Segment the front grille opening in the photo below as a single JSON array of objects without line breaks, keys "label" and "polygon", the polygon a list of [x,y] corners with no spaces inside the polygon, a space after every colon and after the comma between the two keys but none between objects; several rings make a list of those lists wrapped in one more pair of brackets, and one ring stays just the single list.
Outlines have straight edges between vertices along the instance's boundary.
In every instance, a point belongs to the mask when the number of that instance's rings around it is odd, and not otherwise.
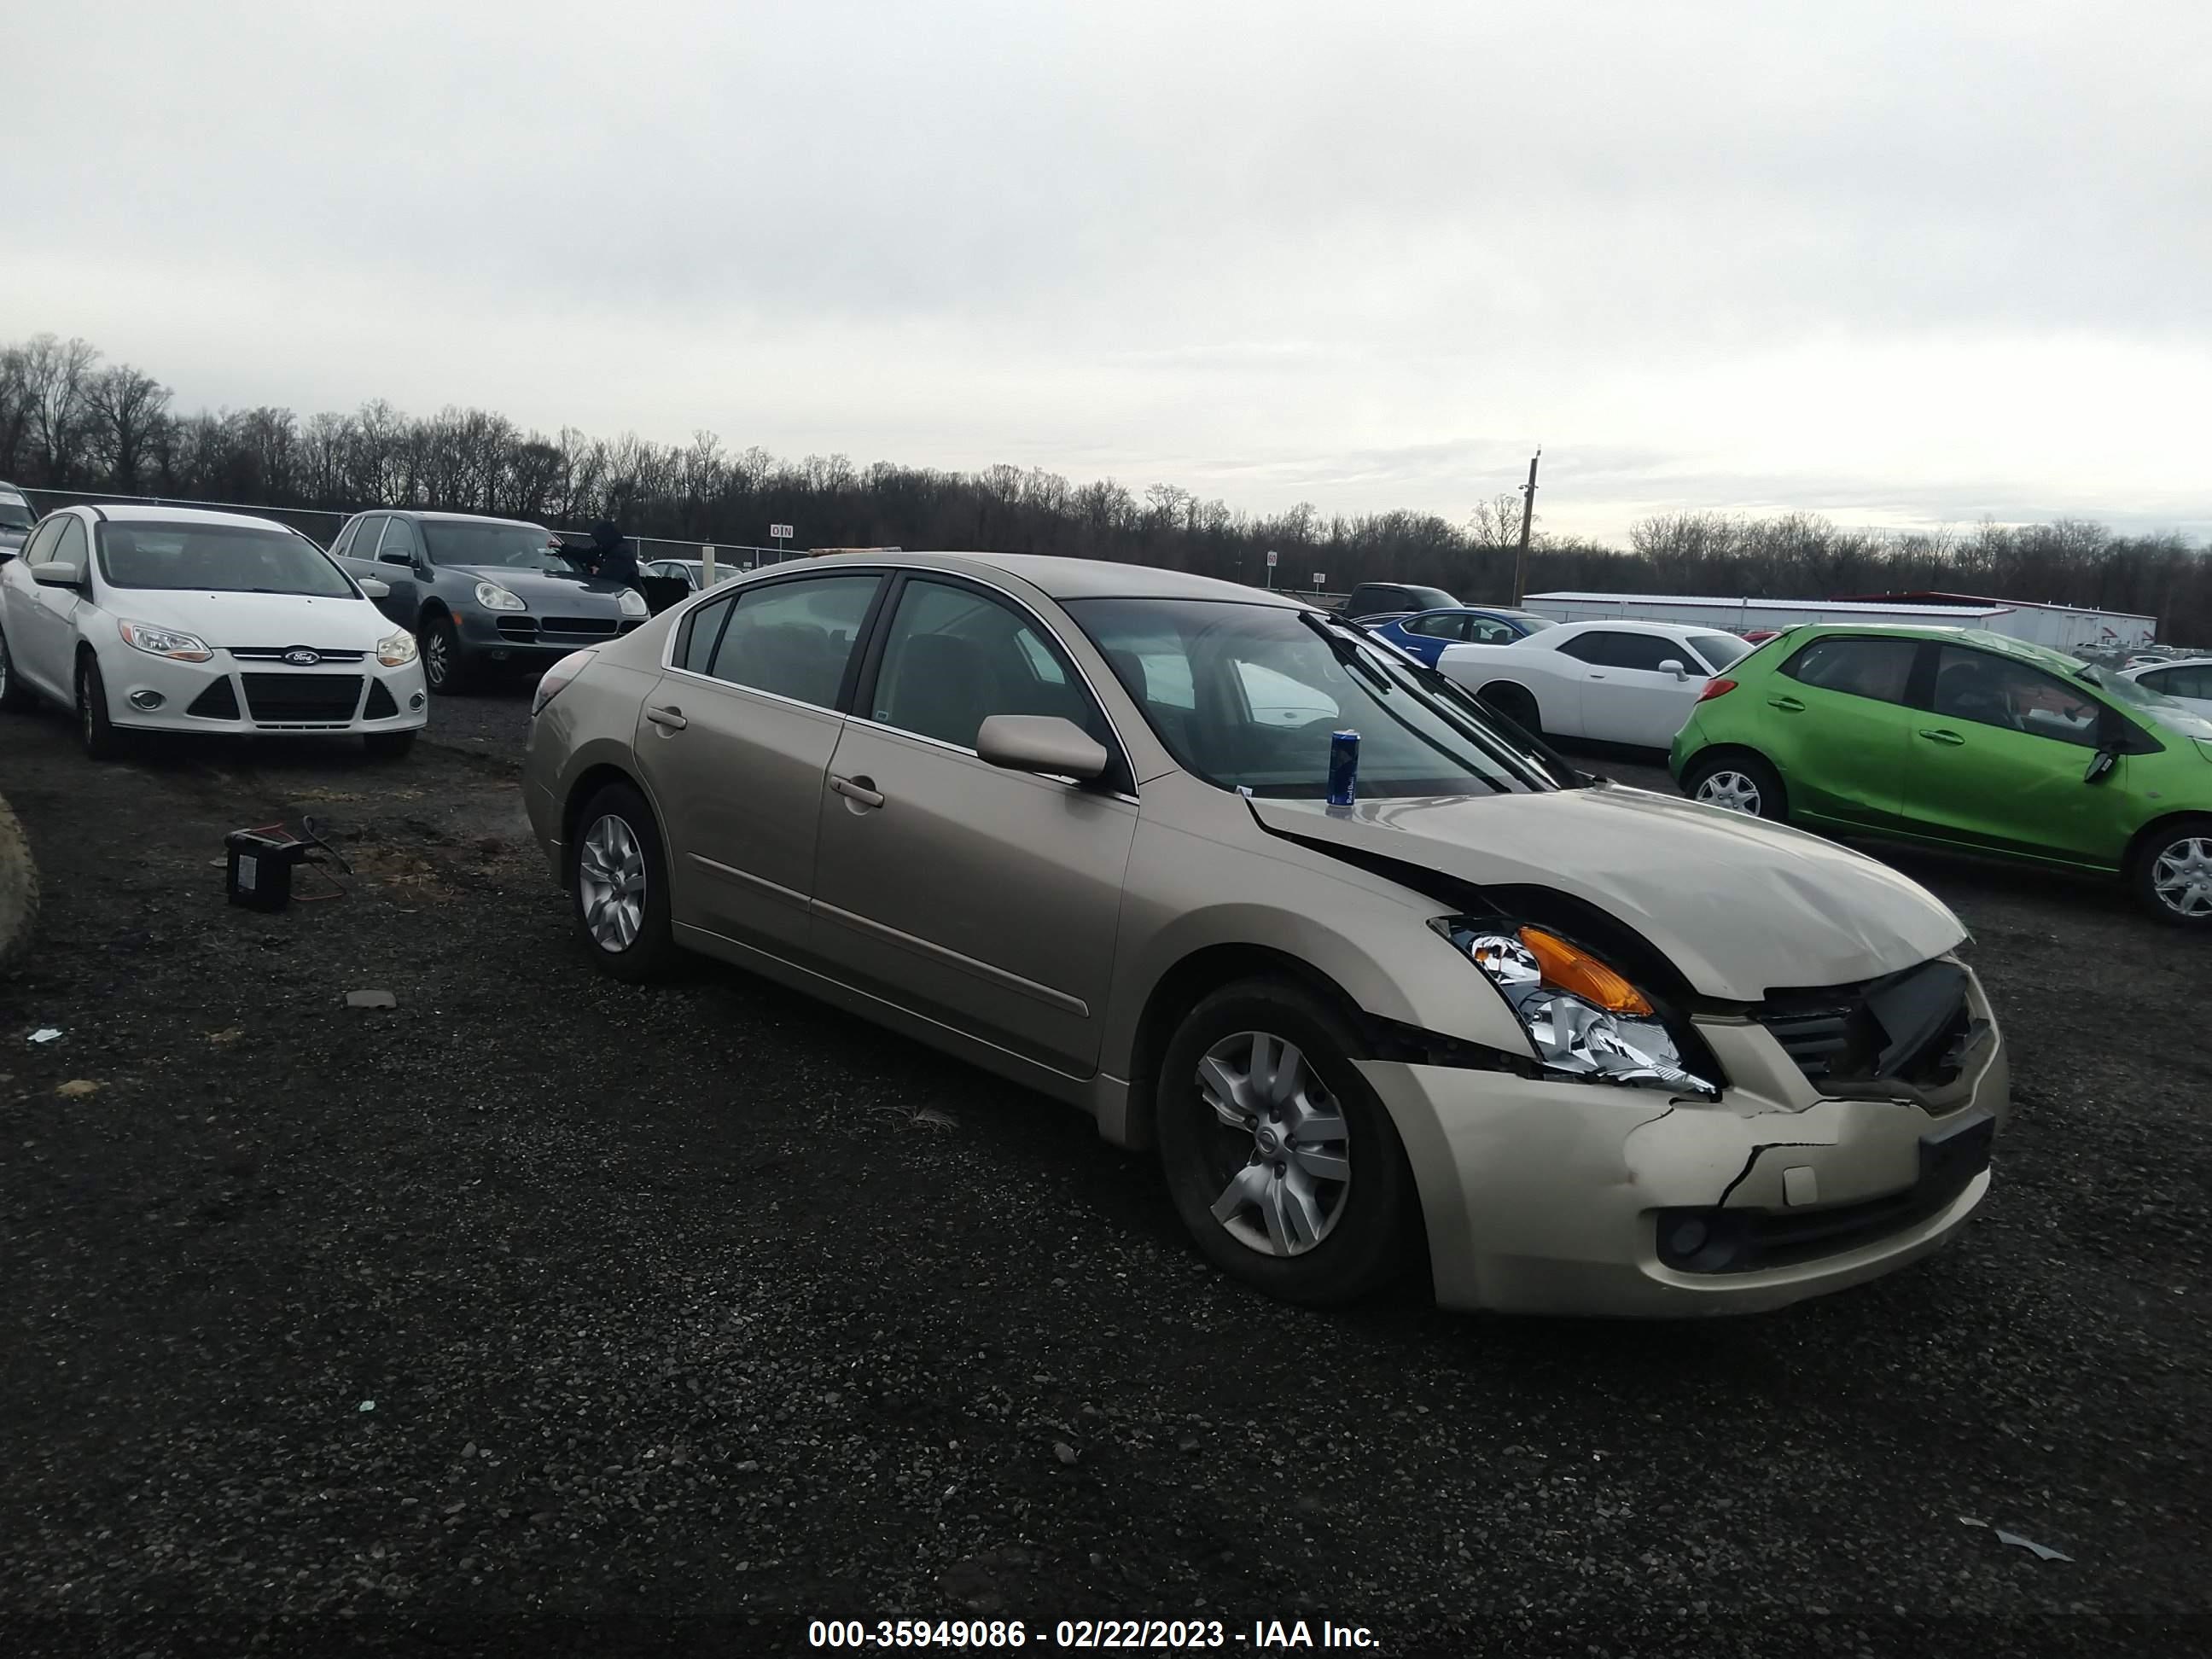
[{"label": "front grille opening", "polygon": [[538,636],[538,625],[533,618],[502,616],[496,618],[495,624],[497,630],[503,638],[526,643],[535,642]]},{"label": "front grille opening", "polygon": [[604,617],[546,617],[538,624],[543,633],[593,638],[611,638],[618,632],[617,619]]},{"label": "front grille opening", "polygon": [[350,724],[361,702],[364,678],[358,675],[249,673],[241,674],[246,702],[254,720],[261,724]]},{"label": "front grille opening", "polygon": [[231,678],[227,675],[210,684],[186,708],[187,715],[208,719],[234,720],[240,718],[240,710]]},{"label": "front grille opening", "polygon": [[381,680],[371,681],[362,717],[372,720],[396,717],[399,711],[389,690]]},{"label": "front grille opening", "polygon": [[1923,1087],[1939,1087],[1956,1080],[1979,1030],[1966,1001],[1968,975],[1960,964],[1938,959],[1893,975],[1851,985],[1771,992],[1754,1012],[1809,1081],[1820,1085],[1900,1079]]}]

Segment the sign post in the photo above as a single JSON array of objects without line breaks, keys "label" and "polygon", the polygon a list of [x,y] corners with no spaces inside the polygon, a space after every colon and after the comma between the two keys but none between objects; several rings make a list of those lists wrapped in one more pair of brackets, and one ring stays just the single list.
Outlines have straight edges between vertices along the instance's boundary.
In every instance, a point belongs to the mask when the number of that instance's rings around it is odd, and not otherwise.
[{"label": "sign post", "polygon": [[1278,564],[1278,551],[1270,548],[1266,553],[1265,561],[1267,573],[1266,585],[1272,591],[1274,572]]},{"label": "sign post", "polygon": [[701,549],[702,561],[701,589],[711,588],[716,582],[716,550],[712,544],[702,544]]},{"label": "sign post", "polygon": [[1313,575],[1313,589],[1317,593],[1325,590],[1327,579],[1324,572],[1316,571]]},{"label": "sign post", "polygon": [[779,564],[782,559],[785,541],[793,538],[795,533],[793,526],[788,524],[772,524],[769,527],[770,537],[776,544]]}]

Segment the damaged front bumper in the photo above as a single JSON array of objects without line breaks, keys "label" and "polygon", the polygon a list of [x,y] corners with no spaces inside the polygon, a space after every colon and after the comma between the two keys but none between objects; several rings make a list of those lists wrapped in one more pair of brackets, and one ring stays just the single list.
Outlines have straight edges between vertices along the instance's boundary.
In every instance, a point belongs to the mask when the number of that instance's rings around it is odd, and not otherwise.
[{"label": "damaged front bumper", "polygon": [[1443,1307],[1546,1313],[1659,1316],[1759,1311],[1863,1282],[1930,1254],[1965,1222],[1989,1191],[1988,1146],[2009,1109],[2009,1078],[2003,1042],[1978,981],[1966,994],[1978,1032],[1952,1085],[1911,1098],[1837,1097],[1814,1086],[1770,1032],[1747,1019],[1697,1023],[1730,1082],[1717,1102],[1646,1090],[1526,1079],[1511,1073],[1383,1060],[1358,1062],[1388,1108],[1408,1154],[1423,1206],[1437,1298]]}]

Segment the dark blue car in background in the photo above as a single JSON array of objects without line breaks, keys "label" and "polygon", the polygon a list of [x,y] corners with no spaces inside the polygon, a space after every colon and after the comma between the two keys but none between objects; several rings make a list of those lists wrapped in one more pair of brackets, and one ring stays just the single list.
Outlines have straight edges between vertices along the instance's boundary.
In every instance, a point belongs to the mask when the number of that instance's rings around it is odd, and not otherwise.
[{"label": "dark blue car in background", "polygon": [[1458,643],[1505,644],[1556,624],[1550,619],[1511,608],[1453,607],[1427,611],[1392,618],[1373,628],[1373,632],[1433,666],[1445,647]]}]

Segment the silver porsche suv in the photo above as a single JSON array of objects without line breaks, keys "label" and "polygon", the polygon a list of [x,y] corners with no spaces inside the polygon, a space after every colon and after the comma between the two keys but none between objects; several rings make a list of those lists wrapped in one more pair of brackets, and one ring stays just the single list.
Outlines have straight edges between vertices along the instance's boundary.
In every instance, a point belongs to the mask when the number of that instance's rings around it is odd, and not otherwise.
[{"label": "silver porsche suv", "polygon": [[2002,1043],[1952,912],[1912,881],[1860,854],[1796,830],[1589,777],[1425,667],[1323,611],[1243,586],[1159,569],[1034,556],[921,554],[829,557],[732,581],[549,671],[537,690],[524,783],[529,814],[596,963],[623,978],[647,977],[687,949],[768,975],[1083,1108],[1117,1145],[1153,1150],[1196,1247],[1221,1267],[1285,1298],[1339,1304],[1422,1269],[1443,1306],[1620,1316],[1760,1310],[1870,1279],[1935,1251],[1983,1201],[2009,1086]]}]

